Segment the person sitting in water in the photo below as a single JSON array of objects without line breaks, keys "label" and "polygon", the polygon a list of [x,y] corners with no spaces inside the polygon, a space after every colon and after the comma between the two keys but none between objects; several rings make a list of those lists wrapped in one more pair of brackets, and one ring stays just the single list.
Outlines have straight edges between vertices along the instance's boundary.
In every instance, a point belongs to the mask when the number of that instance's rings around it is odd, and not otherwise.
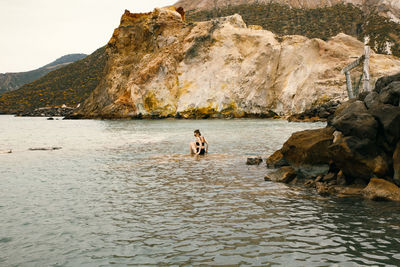
[{"label": "person sitting in water", "polygon": [[201,134],[199,130],[195,130],[194,133],[195,139],[196,137],[196,142],[194,142],[190,143],[190,148],[191,154],[203,155],[206,153],[208,153],[208,149],[209,145],[207,141]]}]

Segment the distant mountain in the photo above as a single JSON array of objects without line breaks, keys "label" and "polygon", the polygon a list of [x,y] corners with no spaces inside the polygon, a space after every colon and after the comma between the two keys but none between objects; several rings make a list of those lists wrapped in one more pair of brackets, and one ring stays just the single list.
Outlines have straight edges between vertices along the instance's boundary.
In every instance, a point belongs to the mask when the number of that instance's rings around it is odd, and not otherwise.
[{"label": "distant mountain", "polygon": [[[30,83],[24,85],[17,90],[0,94],[0,113],[8,114],[31,110],[39,107],[56,106],[60,106],[64,104],[68,106],[75,106],[87,98],[90,92],[97,86],[105,65],[106,55],[104,46],[90,55],[73,63],[67,63],[76,57],[72,55],[68,55],[58,59],[56,61],[41,68],[47,69],[50,71],[44,76]],[[81,57],[85,56],[81,53]]]},{"label": "distant mountain", "polygon": [[[340,33],[344,33],[352,36],[363,42],[366,41],[369,46],[376,52],[383,54],[392,54],[400,57],[400,24],[397,23],[386,17],[379,15],[379,11],[372,8],[366,11],[353,4],[343,4],[329,5],[319,8],[296,8],[286,4],[274,3],[277,2],[289,2],[275,0],[270,3],[254,3],[250,4],[234,5],[237,1],[225,1],[233,4],[212,9],[206,9],[213,1],[205,0],[199,1],[200,8],[186,12],[187,20],[195,22],[200,21],[205,21],[219,17],[229,16],[235,14],[240,14],[248,25],[258,25],[281,36],[286,35],[301,35],[311,38],[317,38],[326,40]],[[307,3],[325,1],[301,0],[295,1]],[[175,5],[185,4],[187,2],[183,1]],[[222,1],[214,0],[217,5]],[[193,2],[188,7],[193,8]],[[267,2],[261,0],[258,2]]]},{"label": "distant mountain", "polygon": [[269,4],[273,3],[286,5],[292,8],[298,8],[311,9],[329,7],[339,4],[352,4],[362,9],[367,12],[374,12],[382,16],[384,16],[398,23],[400,22],[400,0],[180,0],[174,5],[177,7],[182,7],[186,10],[207,10],[219,8],[225,8],[231,6],[247,4]]},{"label": "distant mountain", "polygon": [[63,56],[52,62],[38,69],[30,71],[25,72],[11,73],[0,73],[0,94],[5,92],[12,91],[17,89],[23,85],[34,81],[39,78],[45,75],[51,71],[59,68],[76,61],[84,58],[88,55],[85,54],[70,54]]}]

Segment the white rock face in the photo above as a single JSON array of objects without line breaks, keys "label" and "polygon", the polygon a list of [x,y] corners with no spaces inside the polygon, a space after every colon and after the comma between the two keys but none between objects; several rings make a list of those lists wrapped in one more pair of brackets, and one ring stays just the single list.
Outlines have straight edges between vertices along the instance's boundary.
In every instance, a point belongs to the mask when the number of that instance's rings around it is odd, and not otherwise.
[{"label": "white rock face", "polygon": [[[232,117],[255,116],[269,114],[271,110],[280,115],[288,115],[301,112],[310,107],[333,99],[344,100],[347,96],[344,76],[340,70],[363,53],[363,43],[342,33],[327,42],[319,39],[311,39],[301,36],[286,36],[279,38],[269,31],[249,29],[239,15],[193,24],[185,24],[173,9],[159,9],[152,13],[139,16],[126,13],[121,20],[123,25],[116,29],[107,47],[108,60],[104,78],[76,115],[86,117],[157,117],[180,116],[188,118],[215,117]],[[372,54],[370,65],[372,83],[381,76],[393,74],[400,71],[400,59],[393,56]]]}]

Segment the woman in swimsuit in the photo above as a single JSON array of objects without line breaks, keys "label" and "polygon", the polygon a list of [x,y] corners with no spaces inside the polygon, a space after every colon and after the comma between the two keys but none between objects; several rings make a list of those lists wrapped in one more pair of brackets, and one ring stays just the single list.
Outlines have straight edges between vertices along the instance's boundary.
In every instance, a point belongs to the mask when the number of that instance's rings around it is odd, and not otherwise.
[{"label": "woman in swimsuit", "polygon": [[196,137],[196,142],[194,142],[190,143],[190,148],[191,154],[202,155],[203,155],[206,153],[208,153],[208,149],[209,145],[207,141],[201,134],[199,130],[195,130],[194,133],[195,139]]}]

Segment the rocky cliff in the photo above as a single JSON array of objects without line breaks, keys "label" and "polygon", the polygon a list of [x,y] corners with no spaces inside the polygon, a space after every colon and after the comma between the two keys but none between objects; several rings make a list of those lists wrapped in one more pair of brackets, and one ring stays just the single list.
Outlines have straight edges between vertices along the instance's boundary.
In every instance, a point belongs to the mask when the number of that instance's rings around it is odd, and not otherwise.
[{"label": "rocky cliff", "polygon": [[254,3],[261,4],[277,3],[287,5],[293,8],[301,8],[310,9],[328,7],[339,4],[352,4],[362,9],[367,12],[375,12],[392,20],[398,23],[400,22],[400,1],[396,0],[180,0],[174,5],[177,6],[182,7],[186,10],[203,10],[221,8],[237,5]]},{"label": "rocky cliff", "polygon": [[[342,100],[346,98],[345,81],[341,69],[363,53],[363,44],[352,37],[340,34],[326,42],[319,39],[310,39],[300,36],[289,36],[279,37],[268,31],[247,27],[239,15],[232,16],[199,23],[185,23],[182,15],[173,8],[164,8],[145,14],[132,14],[128,11],[122,16],[120,25],[115,31],[106,48],[108,58],[105,69],[105,74],[97,87],[76,113],[74,117],[101,118],[147,117],[154,118],[171,116],[189,118],[263,116],[270,116],[274,114],[287,115],[300,112],[312,106],[334,99]],[[394,56],[380,55],[373,53],[371,57],[372,82],[381,76],[394,73],[400,68],[400,60]]]}]

